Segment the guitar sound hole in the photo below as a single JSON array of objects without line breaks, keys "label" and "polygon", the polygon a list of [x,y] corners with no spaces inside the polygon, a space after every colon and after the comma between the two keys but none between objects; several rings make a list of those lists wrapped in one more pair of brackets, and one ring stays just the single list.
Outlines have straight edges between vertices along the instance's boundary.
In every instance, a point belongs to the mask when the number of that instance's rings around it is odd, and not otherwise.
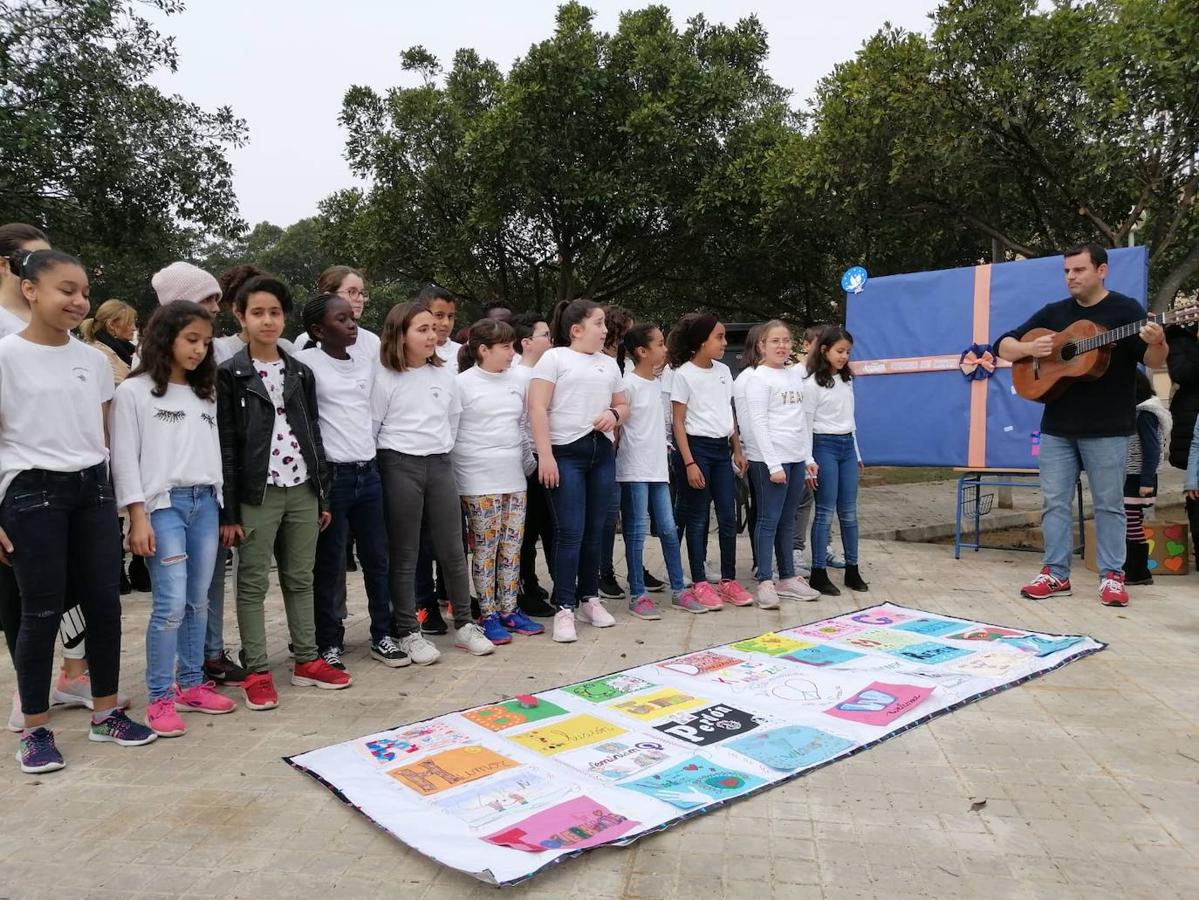
[{"label": "guitar sound hole", "polygon": [[1071,342],[1063,345],[1060,350],[1060,356],[1062,360],[1068,362],[1077,356],[1077,345]]}]

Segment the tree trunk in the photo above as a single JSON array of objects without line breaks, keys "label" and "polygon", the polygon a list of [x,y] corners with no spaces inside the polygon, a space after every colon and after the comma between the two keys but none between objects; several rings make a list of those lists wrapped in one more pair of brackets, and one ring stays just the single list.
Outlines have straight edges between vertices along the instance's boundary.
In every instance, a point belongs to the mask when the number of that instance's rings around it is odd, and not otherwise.
[{"label": "tree trunk", "polygon": [[1152,299],[1151,312],[1162,312],[1169,308],[1176,295],[1186,281],[1199,270],[1199,242],[1196,242],[1189,251],[1168,275]]}]

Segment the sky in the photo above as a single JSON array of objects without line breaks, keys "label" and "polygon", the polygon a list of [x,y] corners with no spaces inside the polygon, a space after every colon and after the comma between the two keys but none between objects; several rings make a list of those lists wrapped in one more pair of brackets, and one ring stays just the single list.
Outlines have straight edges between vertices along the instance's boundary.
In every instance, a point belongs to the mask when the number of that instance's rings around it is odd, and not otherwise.
[{"label": "sky", "polygon": [[[161,72],[151,80],[166,93],[176,93],[208,110],[228,104],[248,124],[248,145],[229,152],[242,217],[252,225],[265,220],[284,226],[316,213],[321,198],[357,183],[343,157],[345,134],[337,122],[344,93],[351,85],[368,85],[379,91],[419,83],[416,75],[400,71],[399,52],[413,45],[422,44],[448,66],[457,48],[471,47],[506,70],[530,45],[551,35],[558,0],[421,0],[191,0],[182,14],[153,17],[164,33],[174,36],[179,54],[178,72]],[[826,4],[802,0],[683,0],[666,0],[678,26],[698,12],[710,21],[730,23],[755,13],[769,34],[768,68],[777,83],[792,91],[793,106],[803,108],[820,80],[839,62],[851,58],[865,40],[886,22],[913,31],[926,31],[934,0],[842,0]],[[621,10],[649,5],[631,0],[589,0],[600,30],[615,30]]]}]

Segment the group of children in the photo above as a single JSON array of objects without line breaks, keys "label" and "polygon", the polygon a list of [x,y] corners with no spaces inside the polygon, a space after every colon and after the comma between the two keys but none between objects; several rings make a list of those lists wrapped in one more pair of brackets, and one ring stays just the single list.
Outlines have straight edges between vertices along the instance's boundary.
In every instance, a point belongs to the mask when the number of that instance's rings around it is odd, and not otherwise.
[{"label": "group of children", "polygon": [[[278,706],[266,637],[264,604],[274,563],[287,617],[292,684],[336,690],[353,683],[343,661],[347,542],[355,546],[368,598],[371,657],[391,667],[436,662],[432,566],[435,562],[452,616],[454,645],[477,656],[545,629],[533,616],[551,616],[554,641],[576,641],[576,621],[607,628],[616,622],[599,597],[604,538],[622,513],[631,616],[659,619],[652,592],[669,588],[672,607],[693,613],[836,593],[824,564],[833,512],[839,515],[848,588],[866,590],[857,567],[856,473],[849,335],[837,326],[820,331],[806,360],[795,360],[789,327],[777,320],[753,329],[737,382],[721,360],[727,345],[724,326],[712,314],[688,314],[669,333],[623,315],[618,341],[608,335],[613,310],[584,299],[561,302],[552,316],[499,314],[471,325],[461,345],[452,340],[455,298],[435,285],[389,311],[379,337],[356,324],[368,295],[360,272],[342,265],[326,270],[302,312],[303,336],[293,344],[283,337],[293,306],[287,285],[253,266],[238,266],[216,277],[185,262],[172,263],[151,281],[161,303],[137,336],[125,305],[109,300],[90,321],[87,270],[29,225],[0,226],[0,568],[0,618],[18,674],[9,728],[22,734],[17,758],[25,772],[49,772],[65,765],[47,723],[51,699],[92,707],[90,739],[132,746],[187,732],[182,713],[225,714],[237,706],[218,686],[238,685],[250,710]],[[152,600],[146,636],[147,725],[134,721],[118,691],[123,533],[119,510],[127,517],[127,548],[148,563]],[[734,478],[748,475],[754,499],[755,598],[738,583]],[[796,523],[815,490],[811,585],[795,570]],[[232,552],[241,653],[236,659],[224,648],[224,574]],[[651,530],[661,541],[669,584],[650,577],[641,559]],[[719,537],[720,575],[710,583],[706,564],[709,512],[715,508]],[[531,585],[539,536],[553,577],[552,598]],[[222,302],[230,305],[241,331],[221,338],[213,330]],[[69,650],[57,682],[52,676],[56,632]],[[686,540],[691,581],[684,577],[680,546]]]}]

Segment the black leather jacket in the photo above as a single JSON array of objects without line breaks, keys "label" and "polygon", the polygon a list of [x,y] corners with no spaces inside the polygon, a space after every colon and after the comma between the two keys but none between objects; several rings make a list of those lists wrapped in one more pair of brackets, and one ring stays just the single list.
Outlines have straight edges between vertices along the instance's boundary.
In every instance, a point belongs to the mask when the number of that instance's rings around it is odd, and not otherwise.
[{"label": "black leather jacket", "polygon": [[[266,387],[250,359],[247,347],[218,367],[218,422],[224,475],[222,525],[241,524],[240,504],[261,505],[267,483],[271,444],[275,421],[275,408],[269,397]],[[319,429],[314,375],[307,366],[280,350],[284,365],[284,403],[288,422],[297,439],[322,511],[328,510],[329,477]]]},{"label": "black leather jacket", "polygon": [[1194,326],[1171,325],[1165,330],[1169,346],[1167,365],[1171,379],[1178,387],[1170,403],[1170,410],[1173,420],[1172,431],[1169,448],[1169,463],[1176,468],[1186,469],[1195,422],[1199,412],[1199,340]]}]

